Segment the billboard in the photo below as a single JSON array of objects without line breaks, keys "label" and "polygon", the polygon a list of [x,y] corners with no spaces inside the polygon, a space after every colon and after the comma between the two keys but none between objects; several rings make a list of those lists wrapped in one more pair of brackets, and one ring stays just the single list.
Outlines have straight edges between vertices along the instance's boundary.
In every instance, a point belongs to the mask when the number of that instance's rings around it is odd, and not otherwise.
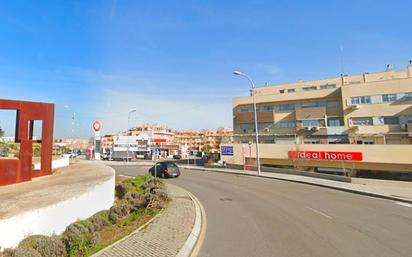
[{"label": "billboard", "polygon": [[234,154],[234,150],[233,146],[221,146],[221,153],[222,155],[226,155],[233,156]]}]

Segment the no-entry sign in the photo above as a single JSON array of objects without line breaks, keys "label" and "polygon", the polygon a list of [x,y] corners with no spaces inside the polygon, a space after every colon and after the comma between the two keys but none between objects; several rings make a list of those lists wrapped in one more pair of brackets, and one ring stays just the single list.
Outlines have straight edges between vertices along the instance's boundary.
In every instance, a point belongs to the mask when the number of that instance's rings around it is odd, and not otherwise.
[{"label": "no-entry sign", "polygon": [[320,160],[345,161],[359,161],[363,160],[363,157],[362,152],[342,152],[320,151],[289,151],[288,154],[290,159],[299,159]]},{"label": "no-entry sign", "polygon": [[97,121],[96,120],[93,124],[93,128],[96,132],[99,131],[100,131],[101,127],[101,122]]}]

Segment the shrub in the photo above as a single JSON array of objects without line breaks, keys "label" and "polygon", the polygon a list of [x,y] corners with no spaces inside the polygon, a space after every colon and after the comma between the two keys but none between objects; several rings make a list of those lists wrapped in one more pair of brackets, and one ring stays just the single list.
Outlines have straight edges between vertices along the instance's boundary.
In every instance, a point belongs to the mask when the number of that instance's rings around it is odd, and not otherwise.
[{"label": "shrub", "polygon": [[26,254],[23,256],[31,256],[29,254],[34,256],[49,257],[56,257],[67,256],[65,246],[58,236],[50,236],[52,237],[41,235],[34,235],[26,238],[20,242],[16,251],[15,255],[20,254],[24,252]]},{"label": "shrub", "polygon": [[129,206],[131,211],[135,211],[141,208],[145,208],[147,205],[147,200],[143,195],[138,192],[134,191],[130,191],[132,192],[128,192],[125,196],[125,199]]},{"label": "shrub", "polygon": [[130,210],[131,210],[130,206],[126,203],[120,203],[120,204],[112,206],[109,211],[109,220],[114,224],[118,223],[119,220],[124,217],[128,215]]},{"label": "shrub", "polygon": [[151,193],[153,194],[156,189],[163,189],[164,187],[164,183],[159,179],[155,178],[147,181],[143,184],[142,183],[141,188],[147,193]]},{"label": "shrub", "polygon": [[122,182],[122,183],[115,186],[115,196],[119,199],[123,199],[123,198],[127,192],[127,187],[125,182]]},{"label": "shrub", "polygon": [[2,251],[4,252],[0,252],[0,256],[5,257],[14,257],[15,255],[16,249],[10,248],[6,248]]},{"label": "shrub", "polygon": [[87,249],[97,244],[98,239],[100,235],[94,231],[94,225],[89,221],[78,221],[68,226],[63,234],[63,241],[70,256],[76,255],[83,254],[87,251]]},{"label": "shrub", "polygon": [[13,257],[42,257],[37,251],[31,248],[18,248],[14,253]]},{"label": "shrub", "polygon": [[104,226],[106,226],[110,224],[109,219],[109,211],[107,210],[103,210],[105,211],[101,211],[95,214],[89,218],[87,220],[91,223],[92,227],[92,231],[90,232],[97,232],[102,230]]}]

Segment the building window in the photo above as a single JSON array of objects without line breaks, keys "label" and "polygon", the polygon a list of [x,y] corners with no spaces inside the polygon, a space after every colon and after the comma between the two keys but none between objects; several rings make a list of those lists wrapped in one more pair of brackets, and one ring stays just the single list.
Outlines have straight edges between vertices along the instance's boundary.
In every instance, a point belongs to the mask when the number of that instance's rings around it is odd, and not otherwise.
[{"label": "building window", "polygon": [[304,103],[300,104],[300,108],[314,108],[319,107],[319,102],[307,102],[309,103]]},{"label": "building window", "polygon": [[368,126],[373,125],[373,121],[372,117],[358,117],[356,118],[351,118],[352,122],[353,125],[358,126]]},{"label": "building window", "polygon": [[296,123],[293,121],[286,121],[284,122],[278,122],[274,124],[274,127],[277,128],[294,128],[296,127]]},{"label": "building window", "polygon": [[373,140],[363,139],[362,140],[358,140],[357,139],[356,144],[374,144],[374,141]]},{"label": "building window", "polygon": [[343,126],[343,118],[330,118],[327,120],[327,124],[330,128],[331,127]]},{"label": "building window", "polygon": [[241,123],[240,126],[241,131],[244,133],[245,133],[249,130],[251,129],[253,124],[249,123]]},{"label": "building window", "polygon": [[382,102],[392,102],[396,101],[397,97],[396,94],[385,94],[383,95],[382,96]]},{"label": "building window", "polygon": [[279,105],[279,110],[283,111],[294,110],[294,104],[286,104],[282,105]]},{"label": "building window", "polygon": [[317,90],[317,87],[315,86],[309,86],[307,87],[303,87],[302,90],[307,91]]},{"label": "building window", "polygon": [[288,94],[289,93],[291,93],[295,92],[295,89],[294,88],[290,89],[287,89]]},{"label": "building window", "polygon": [[318,120],[303,120],[302,123],[303,127],[320,127],[320,121]]},{"label": "building window", "polygon": [[251,107],[241,107],[240,112],[252,112],[253,110],[253,108]]},{"label": "building window", "polygon": [[397,117],[384,117],[384,124],[389,124],[387,125],[394,124],[399,124],[399,118]]},{"label": "building window", "polygon": [[267,105],[268,106],[264,106],[262,107],[263,111],[272,111],[273,110],[273,106]]},{"label": "building window", "polygon": [[369,96],[361,96],[359,97],[351,97],[351,103],[352,105],[361,104],[370,104],[371,102],[371,97]]},{"label": "building window", "polygon": [[304,144],[320,144],[320,139],[304,139]]},{"label": "building window", "polygon": [[320,85],[320,89],[331,89],[336,88],[336,84],[323,84],[325,85]]},{"label": "building window", "polygon": [[279,92],[282,94],[285,93],[285,89],[281,89]]},{"label": "building window", "polygon": [[404,98],[403,96],[402,101],[412,101],[412,92],[408,92],[410,93],[405,93]]},{"label": "building window", "polygon": [[327,101],[327,107],[333,108],[338,107],[338,102],[336,101]]},{"label": "building window", "polygon": [[274,123],[258,123],[257,125],[259,130],[264,129],[269,129],[272,125]]}]

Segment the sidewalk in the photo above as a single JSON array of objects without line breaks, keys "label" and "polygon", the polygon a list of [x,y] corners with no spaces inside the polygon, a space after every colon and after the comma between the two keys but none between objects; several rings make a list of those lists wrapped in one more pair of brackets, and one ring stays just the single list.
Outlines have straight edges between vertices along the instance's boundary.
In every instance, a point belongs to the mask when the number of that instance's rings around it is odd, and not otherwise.
[{"label": "sidewalk", "polygon": [[[367,179],[362,180],[362,184],[356,183],[351,183],[335,181],[324,179],[295,175],[267,172],[261,172],[261,177],[290,181],[325,187],[344,191],[354,193],[387,199],[409,203],[412,203],[412,182],[396,182],[388,183],[384,182],[380,183],[373,180],[372,179],[369,185]],[[246,171],[236,169],[218,168],[209,168],[190,166],[180,166],[185,169],[202,170],[216,172],[220,172],[253,176],[257,176],[257,172],[248,170]]]},{"label": "sidewalk", "polygon": [[153,257],[167,257],[176,256],[184,245],[190,234],[195,223],[195,205],[186,191],[174,185],[167,184],[167,190],[172,200],[167,207],[161,212],[157,218],[146,227],[133,233],[129,236],[119,241],[113,245],[93,255],[93,257],[118,257],[132,256]]}]

